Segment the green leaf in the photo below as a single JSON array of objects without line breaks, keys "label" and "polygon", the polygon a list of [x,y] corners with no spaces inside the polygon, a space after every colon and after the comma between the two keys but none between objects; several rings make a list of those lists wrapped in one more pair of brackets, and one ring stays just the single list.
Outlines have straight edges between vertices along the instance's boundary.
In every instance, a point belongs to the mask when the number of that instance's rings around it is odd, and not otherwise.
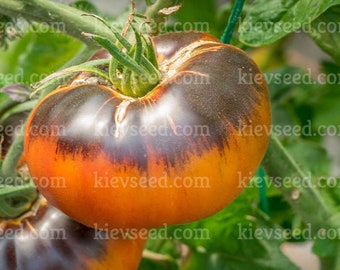
[{"label": "green leaf", "polygon": [[339,136],[340,134],[339,118],[340,112],[340,108],[339,104],[340,100],[340,87],[339,89],[340,81],[340,66],[333,63],[325,62],[322,66],[323,75],[324,75],[326,82],[320,90],[323,94],[318,97],[318,99],[315,103],[315,114],[313,124],[314,128],[319,128],[319,132],[323,133],[328,132],[330,136]]},{"label": "green leaf", "polygon": [[[324,235],[315,239],[314,244],[312,250],[315,254],[319,256],[321,264],[321,269],[339,269],[340,266],[339,263],[338,257],[339,259],[340,245],[339,239],[330,239],[327,235],[327,231],[330,232],[328,231],[330,230],[326,230]],[[338,227],[337,229],[334,230],[338,230]]]},{"label": "green leaf", "polygon": [[4,73],[4,76],[0,76],[0,87],[10,84],[21,83],[27,85],[37,82],[45,77],[59,68],[69,60],[80,50],[82,43],[64,34],[54,32],[47,29],[47,32],[41,33],[28,32],[20,39],[10,44],[9,50],[5,51],[0,51],[0,73]]},{"label": "green leaf", "polygon": [[333,63],[326,62],[322,64],[322,69],[319,74],[313,75],[311,69],[305,70],[295,67],[285,66],[264,74],[267,80],[272,102],[273,133],[281,139],[292,139],[301,138],[318,143],[327,135],[339,136],[340,132],[339,122],[340,108],[339,104],[340,98],[339,83],[340,85],[340,67]]},{"label": "green leaf", "polygon": [[258,204],[258,187],[249,185],[236,200],[222,211],[215,215],[205,219],[189,224],[169,227],[167,233],[170,238],[179,240],[190,247],[193,252],[188,263],[183,269],[272,269],[297,269],[283,254],[280,249],[280,246],[284,240],[281,227],[276,225],[269,220],[265,220],[253,207]]},{"label": "green leaf", "polygon": [[272,104],[272,132],[281,139],[307,137],[315,140],[312,133],[314,132],[311,127],[311,123],[314,111],[314,101],[319,95],[320,87],[312,83],[311,73],[300,68],[288,66],[284,66],[280,68],[266,73],[265,74],[270,92]]},{"label": "green leaf", "polygon": [[[209,32],[214,35],[216,35],[217,27],[217,14],[218,10],[215,1],[197,0],[193,1],[183,1],[183,6],[179,10],[171,16],[177,20],[177,22],[173,24],[170,22],[165,22],[164,29],[160,29],[162,33],[167,30],[172,31],[198,31]],[[227,18],[225,18],[225,25],[227,22]]]},{"label": "green leaf", "polygon": [[297,138],[296,138],[286,141],[284,145],[289,153],[291,154],[298,163],[302,170],[314,177],[320,177],[329,174],[330,162],[328,158],[327,151],[319,144],[310,141]]},{"label": "green leaf", "polygon": [[309,34],[319,46],[322,49],[331,56],[332,56],[335,61],[340,65],[340,50],[339,52],[340,36],[340,5],[337,5],[330,8],[311,23],[310,28],[308,32]]},{"label": "green leaf", "polygon": [[[302,219],[307,224],[311,224],[311,229],[312,233],[324,226],[325,222],[331,214],[331,208],[325,200],[320,195],[317,188],[311,180],[309,175],[301,169],[296,161],[287,151],[280,142],[277,137],[271,134],[266,154],[262,162],[262,165],[268,176],[275,180],[278,183],[277,188],[278,188],[295,211]],[[316,204],[319,210],[312,215],[310,213],[314,211]]]},{"label": "green leaf", "polygon": [[276,251],[272,249],[272,256],[275,257],[275,261],[266,261],[266,259],[258,258],[254,258],[254,260],[247,260],[247,258],[237,258],[231,257],[225,254],[217,253],[209,254],[211,253],[193,252],[191,255],[190,259],[187,264],[184,268],[186,270],[209,269],[210,270],[236,270],[243,269],[266,270],[284,270],[288,269],[293,270],[298,270],[299,268],[293,264],[284,257],[276,258]]},{"label": "green leaf", "polygon": [[270,44],[294,31],[305,27],[332,6],[340,4],[340,0],[330,0],[326,1],[314,0],[275,0],[271,1],[263,0],[255,0],[252,4],[251,9],[243,21],[239,28],[240,36],[240,40],[244,43],[250,46],[259,46],[267,44]]},{"label": "green leaf", "polygon": [[337,250],[339,245],[339,241],[325,237],[326,238],[316,238],[314,242],[313,248],[313,252],[321,258],[334,257],[337,255]]}]

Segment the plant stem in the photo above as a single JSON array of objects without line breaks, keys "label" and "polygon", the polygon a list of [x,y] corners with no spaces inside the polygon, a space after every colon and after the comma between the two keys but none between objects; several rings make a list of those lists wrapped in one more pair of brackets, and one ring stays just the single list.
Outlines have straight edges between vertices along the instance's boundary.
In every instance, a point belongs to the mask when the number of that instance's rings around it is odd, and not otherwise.
[{"label": "plant stem", "polygon": [[233,6],[232,11],[230,16],[226,27],[221,39],[223,43],[228,44],[231,42],[232,36],[236,26],[237,22],[242,11],[245,0],[236,0],[235,4]]},{"label": "plant stem", "polygon": [[15,17],[21,16],[30,21],[42,22],[48,24],[57,31],[64,32],[86,43],[91,46],[97,46],[97,44],[83,35],[82,32],[94,33],[115,41],[115,38],[108,28],[99,23],[97,19],[90,17],[85,17],[81,16],[84,12],[72,7],[63,4],[45,0],[32,0],[28,1],[22,0],[0,0],[0,13],[8,16]]},{"label": "plant stem", "polygon": [[9,99],[4,100],[6,101],[1,101],[0,106],[0,119],[2,116],[2,112],[6,111],[8,109],[16,104],[16,102],[9,98]]},{"label": "plant stem", "polygon": [[[278,139],[273,135],[271,135],[268,148],[262,164],[267,174],[296,212],[298,214],[302,217],[305,222],[310,224],[313,232],[315,232],[321,228],[324,228],[327,221],[331,215],[331,211],[321,196],[315,185],[313,185],[312,181],[299,167],[295,161],[284,148]],[[288,179],[292,181],[284,181]],[[317,204],[317,212],[315,207]]]},{"label": "plant stem", "polygon": [[159,24],[163,23],[165,20],[167,16],[167,15],[160,13],[159,11],[165,8],[168,8],[176,5],[177,1],[175,0],[158,0],[153,4],[148,6],[146,10],[145,14],[148,18],[153,20],[155,24],[152,28],[152,34],[157,34],[159,31]]},{"label": "plant stem", "polygon": [[152,1],[150,0],[145,0],[147,6],[148,6],[152,5]]},{"label": "plant stem", "polygon": [[2,164],[1,169],[1,177],[4,179],[10,179],[10,178],[14,179],[16,176],[16,172],[17,164],[19,161],[23,151],[23,144],[24,138],[23,131],[20,131],[13,143],[9,149],[7,154],[5,155],[11,158],[5,158]]},{"label": "plant stem", "polygon": [[260,203],[260,207],[262,211],[268,215],[269,213],[269,207],[266,189],[267,191],[265,179],[265,174],[264,170],[262,166],[260,166],[257,171],[257,175],[259,183],[259,187]]},{"label": "plant stem", "polygon": [[28,210],[33,202],[35,201],[38,195],[36,188],[31,179],[25,182],[21,181],[21,177],[17,175],[17,165],[19,161],[23,151],[23,142],[24,138],[23,131],[23,126],[21,131],[11,146],[2,164],[0,174],[0,218],[14,218],[20,215]]}]

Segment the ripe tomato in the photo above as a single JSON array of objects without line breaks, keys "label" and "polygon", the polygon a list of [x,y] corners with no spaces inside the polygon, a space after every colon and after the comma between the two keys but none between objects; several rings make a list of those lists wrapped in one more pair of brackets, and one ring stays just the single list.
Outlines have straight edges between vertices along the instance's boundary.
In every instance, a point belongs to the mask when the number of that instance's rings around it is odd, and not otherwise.
[{"label": "ripe tomato", "polygon": [[11,222],[0,219],[0,269],[5,270],[19,269],[32,270],[43,270],[56,269],[60,270],[73,269],[92,269],[96,270],[103,269],[128,270],[133,270],[137,269],[139,264],[146,239],[144,237],[129,239],[110,237],[113,235],[108,233],[103,233],[98,230],[92,229],[76,222],[68,217],[59,210],[53,207],[45,201],[39,209],[36,215],[25,218],[19,222]]},{"label": "ripe tomato", "polygon": [[[33,111],[27,123],[25,137],[25,156],[32,176],[41,193],[54,205],[78,221],[91,227],[151,228],[163,225],[190,222],[214,214],[233,200],[244,189],[244,179],[250,179],[261,162],[267,147],[271,118],[268,91],[264,78],[255,63],[243,52],[237,48],[223,44],[215,38],[205,33],[188,32],[164,34],[153,38],[159,69],[162,75],[161,82],[148,94],[137,99],[120,94],[113,86],[100,84],[85,84],[62,87],[44,98]],[[52,180],[57,177],[62,178],[61,185]]]}]

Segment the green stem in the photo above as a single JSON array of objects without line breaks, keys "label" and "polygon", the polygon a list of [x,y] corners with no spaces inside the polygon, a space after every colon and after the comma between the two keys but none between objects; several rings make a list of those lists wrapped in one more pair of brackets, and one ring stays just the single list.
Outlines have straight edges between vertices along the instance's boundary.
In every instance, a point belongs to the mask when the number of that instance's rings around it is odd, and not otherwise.
[{"label": "green stem", "polygon": [[151,6],[152,5],[152,1],[150,0],[145,0],[147,6]]},{"label": "green stem", "polygon": [[6,111],[3,114],[0,118],[0,122],[2,122],[12,115],[17,113],[26,112],[30,111],[36,106],[37,102],[36,100],[29,100],[22,103],[17,104]]},{"label": "green stem", "polygon": [[159,33],[159,25],[164,22],[167,16],[167,15],[160,13],[159,11],[165,8],[168,8],[176,5],[177,4],[177,0],[157,0],[154,4],[150,5],[148,5],[145,13],[146,17],[154,21],[155,24],[153,25],[152,30],[152,34],[156,34]]},{"label": "green stem", "polygon": [[[110,67],[109,74],[112,83],[125,95],[133,97],[140,97],[144,95],[154,88],[154,87],[159,81],[160,75],[155,66],[150,68],[151,63],[144,54],[148,54],[151,50],[146,47],[153,45],[146,43],[142,44],[147,40],[141,38],[141,32],[140,34],[132,24],[131,26],[135,35],[135,44],[131,44],[116,32],[111,28],[114,34],[123,47],[131,49],[125,52],[115,43],[103,37],[86,33],[83,34],[96,41],[112,55],[112,58],[109,67]],[[116,77],[117,67],[121,75],[121,79]],[[120,71],[118,67],[120,65],[123,67]]]},{"label": "green stem", "polygon": [[46,23],[58,31],[64,32],[92,46],[97,46],[97,44],[90,39],[83,36],[81,32],[94,33],[115,41],[115,39],[111,32],[105,27],[98,23],[98,21],[94,18],[81,16],[84,12],[70,6],[52,1],[44,0],[32,0],[28,1],[24,0],[0,0],[0,13],[8,16],[15,17],[21,16],[30,21]]},{"label": "green stem", "polygon": [[3,112],[4,112],[10,108],[11,107],[17,104],[17,102],[13,101],[13,100],[9,98],[7,99],[6,100],[1,102],[0,105],[0,117],[2,116]]},{"label": "green stem", "polygon": [[[148,57],[152,58],[151,59],[151,63],[148,58],[142,54],[142,60],[141,58],[142,64],[150,73],[151,74],[155,76],[160,76],[157,68],[157,62],[155,58],[155,53],[153,49],[154,49],[151,42],[150,42],[148,46],[145,47],[149,50]],[[108,24],[105,20],[98,16],[93,14],[88,14],[84,16],[89,16],[93,17],[97,19],[101,22],[109,29],[110,29],[117,40],[127,51],[131,50],[133,46],[123,35],[119,33],[118,29]],[[136,36],[139,36],[136,29],[134,29],[136,40],[138,37]],[[83,33],[83,35],[87,36],[91,38],[92,34]],[[146,44],[148,42],[146,41],[145,36],[141,36],[144,38]],[[132,29],[133,28],[133,24],[131,24]],[[117,45],[111,44],[115,46]],[[115,61],[114,59],[111,61]]]},{"label": "green stem", "polygon": [[101,45],[108,50],[111,55],[118,61],[123,64],[123,65],[139,75],[146,73],[146,71],[142,66],[137,64],[134,59],[127,54],[123,53],[122,52],[118,47],[107,39],[103,38],[99,36],[93,36],[92,38]]},{"label": "green stem", "polygon": [[94,74],[107,80],[109,80],[109,78],[108,74],[100,69],[95,67],[95,66],[104,65],[108,65],[110,60],[106,59],[99,59],[97,60],[93,60],[83,63],[79,65],[75,65],[64,69],[54,73],[46,77],[45,78],[34,85],[37,89],[36,91],[41,87],[45,87],[51,84],[58,83],[61,79],[66,77],[66,78],[71,74],[73,74],[81,72],[88,72]]},{"label": "green stem", "polygon": [[258,181],[259,187],[260,203],[260,207],[262,211],[268,215],[269,213],[269,206],[267,196],[267,191],[265,178],[265,174],[264,170],[262,166],[260,166],[257,171],[257,175],[259,182]]},{"label": "green stem", "polygon": [[24,142],[23,127],[22,129],[18,135],[9,149],[4,160],[3,161],[1,169],[1,176],[4,180],[5,179],[15,178],[17,174],[16,171],[17,165],[19,161],[23,151],[23,140]]},{"label": "green stem", "polygon": [[23,151],[23,142],[24,138],[23,131],[23,126],[21,131],[11,146],[2,164],[0,176],[0,217],[5,218],[14,218],[19,216],[28,210],[32,204],[36,199],[38,195],[37,189],[33,183],[32,180],[24,181],[21,177],[17,175],[17,165],[19,161]]},{"label": "green stem", "polygon": [[236,0],[235,4],[234,5],[226,27],[221,39],[223,43],[228,44],[231,42],[232,36],[236,26],[237,22],[242,11],[245,0]]},{"label": "green stem", "polygon": [[[315,232],[319,229],[325,227],[325,223],[331,215],[331,211],[321,196],[315,185],[313,185],[312,181],[299,167],[295,161],[284,148],[278,139],[273,135],[271,135],[269,145],[265,156],[262,165],[270,179],[271,179],[296,212],[296,213],[300,215],[305,222],[311,225],[313,232]],[[316,212],[315,205],[317,205],[317,210]]]},{"label": "green stem", "polygon": [[[38,192],[35,186],[31,180],[29,181],[25,181],[16,186],[17,185],[10,185],[2,184],[0,188],[0,218],[14,218],[18,217],[30,209],[31,206],[38,196]],[[18,180],[22,180],[19,178],[18,176]]]}]

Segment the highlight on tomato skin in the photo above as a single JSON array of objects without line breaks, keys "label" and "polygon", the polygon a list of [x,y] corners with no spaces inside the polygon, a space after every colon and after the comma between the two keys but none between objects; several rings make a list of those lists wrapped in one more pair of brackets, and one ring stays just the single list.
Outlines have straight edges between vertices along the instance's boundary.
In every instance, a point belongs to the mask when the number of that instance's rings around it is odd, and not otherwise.
[{"label": "highlight on tomato skin", "polygon": [[3,252],[0,253],[0,269],[5,270],[19,269],[32,270],[43,270],[56,269],[61,270],[76,269],[97,270],[104,269],[127,270],[136,270],[139,264],[147,237],[147,235],[142,235],[134,234],[135,238],[131,239],[126,236],[119,236],[111,237],[113,234],[102,232],[96,229],[89,228],[75,221],[68,217],[59,210],[43,202],[35,216],[31,216],[15,222],[12,221],[0,220],[2,227],[0,234],[0,248]]},{"label": "highlight on tomato skin", "polygon": [[[254,174],[262,159],[267,148],[271,120],[268,90],[262,74],[254,62],[242,51],[232,46],[223,44],[208,34],[190,32],[186,33],[172,33],[158,36],[153,39],[162,80],[155,88],[144,97],[134,98],[124,96],[111,86],[95,84],[85,84],[61,87],[43,99],[33,111],[27,123],[25,135],[25,154],[30,172],[39,190],[50,203],[81,223],[91,227],[128,228],[151,228],[194,221],[216,213],[232,201],[244,189],[244,178]],[[55,185],[54,180],[57,176],[62,179],[62,185]],[[204,184],[195,187],[195,179],[203,179]],[[245,132],[260,127],[262,132]]]}]

